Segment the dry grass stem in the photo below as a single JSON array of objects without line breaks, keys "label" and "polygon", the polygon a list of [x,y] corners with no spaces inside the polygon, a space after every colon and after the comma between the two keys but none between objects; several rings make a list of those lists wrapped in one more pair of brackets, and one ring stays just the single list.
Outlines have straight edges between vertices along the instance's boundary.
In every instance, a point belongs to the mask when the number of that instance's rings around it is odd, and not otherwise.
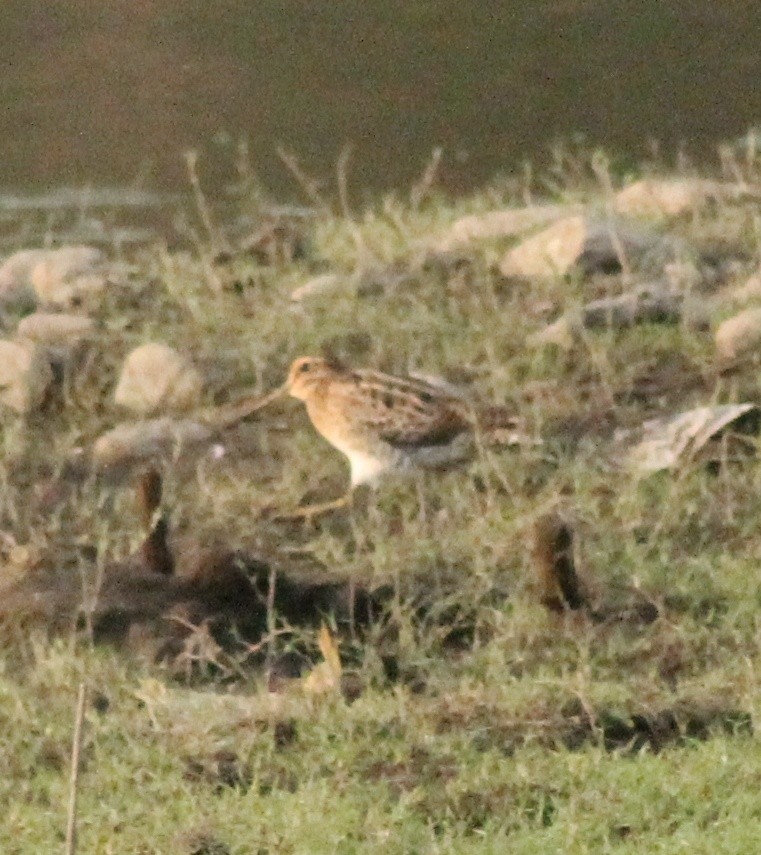
[{"label": "dry grass stem", "polygon": [[435,147],[427,164],[421,176],[413,185],[410,192],[410,204],[413,210],[417,210],[429,195],[437,180],[439,171],[443,158],[443,147]]},{"label": "dry grass stem", "polygon": [[303,170],[296,156],[282,147],[279,146],[276,150],[278,156],[294,178],[312,204],[324,214],[328,215],[332,214],[330,206],[324,199],[320,189],[320,181],[311,177]]},{"label": "dry grass stem", "polygon": [[81,748],[82,744],[85,706],[87,693],[86,685],[83,680],[79,686],[76,710],[75,714],[70,767],[69,798],[65,846],[65,855],[75,855],[77,847],[77,803]]}]

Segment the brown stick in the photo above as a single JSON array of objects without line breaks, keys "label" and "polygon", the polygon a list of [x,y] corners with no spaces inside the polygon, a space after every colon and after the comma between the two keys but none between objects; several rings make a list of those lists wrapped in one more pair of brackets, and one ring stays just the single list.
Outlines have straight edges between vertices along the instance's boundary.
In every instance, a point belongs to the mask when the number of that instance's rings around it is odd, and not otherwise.
[{"label": "brown stick", "polygon": [[70,788],[65,850],[65,855],[75,855],[77,843],[76,825],[77,795],[84,713],[86,696],[86,683],[80,682],[75,718],[70,770]]},{"label": "brown stick", "polygon": [[551,611],[561,613],[567,610],[577,610],[587,605],[587,600],[583,585],[576,571],[573,553],[573,531],[569,523],[555,510],[540,516],[534,521],[534,536],[533,551],[534,567],[537,577],[541,603]]}]

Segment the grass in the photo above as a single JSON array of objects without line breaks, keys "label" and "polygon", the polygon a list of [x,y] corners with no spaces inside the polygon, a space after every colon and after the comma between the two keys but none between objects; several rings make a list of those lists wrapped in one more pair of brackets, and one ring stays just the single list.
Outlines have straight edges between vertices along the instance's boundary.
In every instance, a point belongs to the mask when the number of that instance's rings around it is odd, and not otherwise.
[{"label": "grass", "polygon": [[[227,456],[167,468],[167,501],[176,530],[204,543],[220,540],[282,560],[295,548],[316,557],[330,575],[393,588],[398,637],[390,643],[381,628],[341,643],[345,663],[359,672],[364,688],[358,699],[267,693],[260,671],[185,681],[165,665],[81,639],[32,633],[0,652],[0,852],[21,854],[63,851],[73,719],[80,678],[89,685],[79,788],[79,851],[110,853],[619,853],[734,853],[753,850],[761,830],[761,746],[754,732],[761,704],[759,647],[761,464],[754,454],[713,467],[698,459],[676,472],[639,479],[615,463],[614,430],[699,404],[759,399],[761,378],[752,360],[725,375],[716,369],[712,331],[684,324],[587,332],[571,351],[526,347],[527,338],[562,311],[628,286],[619,275],[536,283],[504,282],[493,268],[510,241],[493,240],[464,251],[461,261],[419,266],[420,244],[463,214],[519,203],[522,191],[499,181],[479,195],[455,202],[431,194],[416,206],[392,197],[353,214],[323,212],[309,224],[307,257],[272,267],[238,255],[207,277],[211,242],[188,251],[147,248],[129,259],[133,274],[88,310],[103,324],[96,365],[69,377],[66,397],[24,423],[3,416],[0,513],[4,533],[27,554],[66,563],[77,586],[94,565],[125,557],[142,537],[129,488],[88,478],[51,512],[39,503],[40,490],[71,455],[121,418],[109,397],[123,356],[140,342],[162,340],[190,356],[209,378],[205,404],[221,403],[252,386],[264,391],[280,383],[292,357],[326,350],[355,364],[402,372],[417,369],[465,383],[482,399],[514,406],[540,445],[490,451],[466,469],[426,478],[421,487],[389,481],[362,510],[301,528],[269,519],[265,506],[293,507],[310,490],[324,499],[341,491],[347,476],[343,459],[315,436],[295,402],[286,403],[233,433]],[[574,518],[581,568],[603,597],[625,597],[636,586],[663,607],[651,626],[595,624],[550,616],[535,601],[529,552],[530,523],[538,513],[560,502]],[[743,201],[696,210],[658,228],[687,240],[695,257],[717,253],[740,260],[724,282],[703,296],[713,326],[733,311],[724,295],[759,266],[759,204]],[[553,200],[605,204],[599,157],[591,168],[580,160],[545,177]],[[325,270],[341,275],[337,289],[292,305],[290,291]],[[631,729],[633,715],[668,723],[662,740]],[[447,638],[453,613],[467,616],[468,630],[456,645]],[[424,618],[416,612],[413,594],[423,586],[437,607]],[[356,272],[373,266],[376,282],[358,297]],[[380,661],[391,643],[400,677],[391,680]],[[388,285],[391,264],[409,274],[403,286]],[[757,185],[758,165],[736,164]]]}]

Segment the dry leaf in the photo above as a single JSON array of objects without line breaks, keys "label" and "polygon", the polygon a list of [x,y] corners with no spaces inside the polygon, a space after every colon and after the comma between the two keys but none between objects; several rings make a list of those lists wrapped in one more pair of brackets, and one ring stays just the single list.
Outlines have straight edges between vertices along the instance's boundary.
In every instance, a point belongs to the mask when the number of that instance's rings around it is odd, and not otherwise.
[{"label": "dry leaf", "polygon": [[317,695],[339,690],[341,683],[342,667],[337,643],[327,626],[323,623],[320,629],[318,637],[318,646],[324,658],[323,662],[319,663],[305,678],[303,684],[304,691],[309,694]]},{"label": "dry leaf", "polygon": [[630,467],[645,473],[674,468],[681,461],[693,455],[728,427],[751,413],[757,416],[759,408],[749,403],[700,407],[671,417],[646,421],[643,426],[644,434],[640,442],[628,451],[627,460]]}]

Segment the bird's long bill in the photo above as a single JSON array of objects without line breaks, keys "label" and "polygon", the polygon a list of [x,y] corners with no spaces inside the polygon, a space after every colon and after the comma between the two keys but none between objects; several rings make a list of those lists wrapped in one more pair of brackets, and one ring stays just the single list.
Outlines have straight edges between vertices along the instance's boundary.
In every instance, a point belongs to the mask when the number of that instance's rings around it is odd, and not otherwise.
[{"label": "bird's long bill", "polygon": [[257,400],[254,398],[249,399],[252,407],[251,413],[259,409],[263,408],[286,394],[288,390],[286,382],[270,392],[262,396]]},{"label": "bird's long bill", "polygon": [[217,411],[213,420],[217,428],[228,428],[244,420],[286,394],[288,385],[283,384],[270,392],[264,395],[246,397]]}]

